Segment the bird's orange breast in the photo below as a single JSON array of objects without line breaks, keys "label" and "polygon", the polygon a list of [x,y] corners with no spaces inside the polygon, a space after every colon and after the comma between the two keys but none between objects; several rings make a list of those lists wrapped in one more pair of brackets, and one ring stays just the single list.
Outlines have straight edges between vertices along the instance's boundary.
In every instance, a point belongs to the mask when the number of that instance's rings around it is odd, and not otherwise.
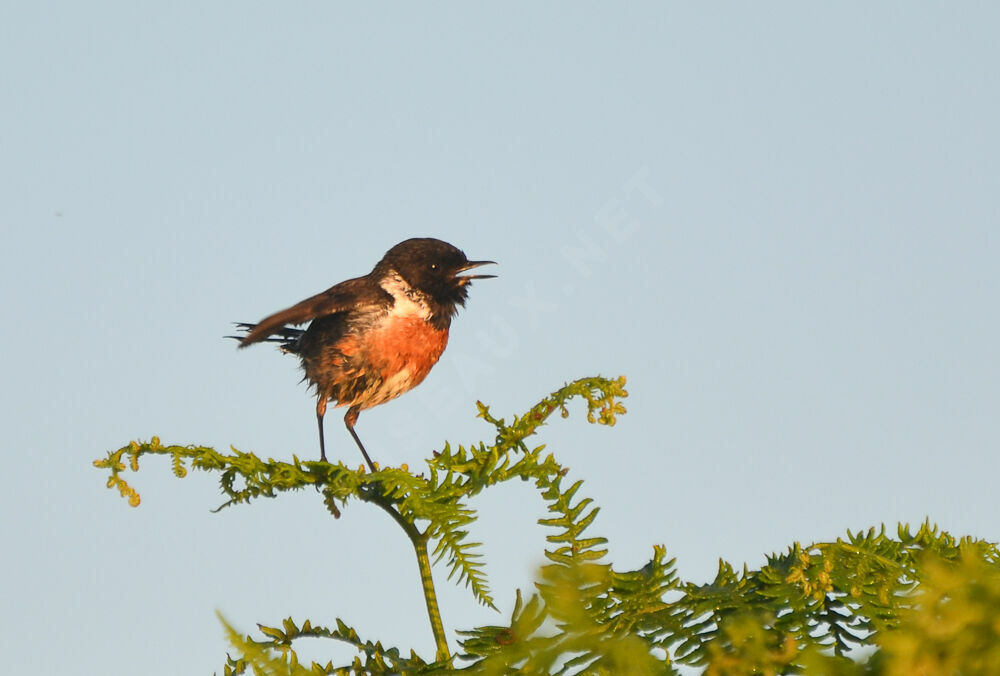
[{"label": "bird's orange breast", "polygon": [[360,334],[349,334],[337,342],[336,357],[330,361],[334,367],[328,395],[338,401],[338,406],[351,405],[366,409],[388,401],[408,391],[422,382],[443,353],[448,341],[448,330],[436,328],[418,315],[410,314],[390,315],[379,324],[369,328]]},{"label": "bird's orange breast", "polygon": [[439,359],[448,342],[448,331],[435,328],[422,318],[413,315],[390,317],[367,338],[369,358],[373,366],[380,371],[384,380],[390,379],[396,374],[407,371],[411,382],[411,387],[422,381]]}]

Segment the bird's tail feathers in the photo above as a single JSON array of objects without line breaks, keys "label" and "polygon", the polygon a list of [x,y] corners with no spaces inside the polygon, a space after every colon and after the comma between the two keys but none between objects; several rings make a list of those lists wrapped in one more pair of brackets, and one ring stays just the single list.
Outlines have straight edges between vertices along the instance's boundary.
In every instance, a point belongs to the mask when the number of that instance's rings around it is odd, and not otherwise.
[{"label": "bird's tail feathers", "polygon": [[[279,348],[284,352],[293,353],[297,353],[299,339],[304,332],[304,329],[298,329],[286,326],[273,331],[271,334],[264,338],[256,338],[253,342],[270,342],[279,344]],[[244,334],[242,335],[229,335],[224,337],[237,340],[242,343],[239,347],[245,347],[249,344],[245,340],[253,331],[258,325],[253,323],[237,322],[233,324]]]}]

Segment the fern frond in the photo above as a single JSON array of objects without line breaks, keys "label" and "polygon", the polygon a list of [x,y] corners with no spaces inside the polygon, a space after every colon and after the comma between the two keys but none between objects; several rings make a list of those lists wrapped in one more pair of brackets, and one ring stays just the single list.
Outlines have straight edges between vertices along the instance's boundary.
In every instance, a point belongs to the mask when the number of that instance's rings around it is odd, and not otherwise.
[{"label": "fern frond", "polygon": [[[223,672],[225,676],[238,676],[242,674],[296,676],[348,676],[354,674],[422,674],[439,673],[449,665],[445,663],[427,663],[412,653],[407,657],[402,656],[397,648],[385,648],[380,642],[361,639],[356,630],[338,618],[334,628],[313,625],[308,619],[299,627],[290,617],[283,620],[280,627],[257,625],[264,638],[258,639],[239,633],[220,615],[229,642],[237,653],[238,657],[229,656]],[[299,663],[293,644],[300,638],[314,638],[329,639],[352,645],[359,653],[350,664],[335,666],[331,661],[324,665],[313,661],[308,668]]]}]

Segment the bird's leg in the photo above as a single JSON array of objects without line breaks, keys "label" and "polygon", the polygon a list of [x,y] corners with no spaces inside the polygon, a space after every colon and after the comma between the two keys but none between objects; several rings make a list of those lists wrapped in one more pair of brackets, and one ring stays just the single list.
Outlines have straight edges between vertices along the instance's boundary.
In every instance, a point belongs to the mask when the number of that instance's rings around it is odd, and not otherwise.
[{"label": "bird's leg", "polygon": [[316,411],[318,424],[321,455],[321,461],[326,462],[325,448],[324,429],[323,421],[327,406],[327,398],[322,394],[320,394],[317,403]]},{"label": "bird's leg", "polygon": [[357,434],[353,428],[358,418],[361,409],[353,405],[345,415],[344,421],[347,428],[364,457],[365,461],[372,472],[377,472],[374,464],[370,458]]}]

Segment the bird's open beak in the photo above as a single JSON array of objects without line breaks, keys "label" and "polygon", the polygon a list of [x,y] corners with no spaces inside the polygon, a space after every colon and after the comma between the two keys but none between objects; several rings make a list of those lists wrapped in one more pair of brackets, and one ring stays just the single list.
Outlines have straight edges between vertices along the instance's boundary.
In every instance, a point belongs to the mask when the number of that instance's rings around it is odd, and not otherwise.
[{"label": "bird's open beak", "polygon": [[458,273],[464,272],[488,264],[497,264],[493,261],[470,261],[456,270],[455,279],[460,281],[461,284],[466,284],[475,279],[482,279],[495,278],[496,275],[483,274],[475,275],[467,275],[459,276]]}]

